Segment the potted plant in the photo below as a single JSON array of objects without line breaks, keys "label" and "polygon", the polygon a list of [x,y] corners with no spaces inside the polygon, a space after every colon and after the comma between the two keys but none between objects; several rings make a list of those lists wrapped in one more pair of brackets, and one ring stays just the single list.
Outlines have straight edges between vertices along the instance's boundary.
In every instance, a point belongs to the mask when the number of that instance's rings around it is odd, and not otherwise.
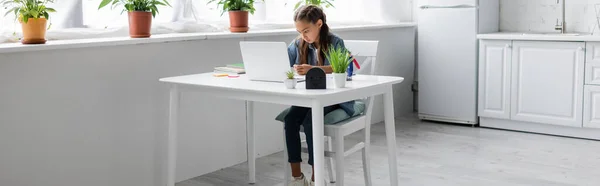
[{"label": "potted plant", "polygon": [[333,7],[334,7],[332,3],[333,0],[299,0],[301,1],[297,2],[294,8],[294,10],[296,10],[302,5],[315,5],[321,7],[323,6],[321,5],[325,5],[326,8]]},{"label": "potted plant", "polygon": [[100,4],[98,9],[101,9],[111,3],[113,9],[117,6],[121,5],[125,6],[121,13],[128,11],[129,31],[130,37],[135,38],[146,38],[151,36],[150,29],[151,31],[152,20],[159,12],[158,7],[159,5],[164,6],[171,6],[167,0],[103,0]]},{"label": "potted plant", "polygon": [[336,88],[341,88],[345,87],[345,84],[347,80],[347,75],[346,71],[354,58],[351,56],[349,51],[343,47],[338,47],[330,46],[329,50],[326,53],[326,57],[330,64],[333,71],[334,84]]},{"label": "potted plant", "polygon": [[297,79],[296,81],[295,76],[294,70],[289,70],[291,71],[287,71],[286,74],[287,78],[284,81],[285,86],[289,89],[294,89],[297,83]]},{"label": "potted plant", "polygon": [[46,25],[50,17],[49,16],[49,12],[56,12],[54,9],[46,6],[49,3],[53,3],[55,0],[1,0],[0,4],[7,8],[12,7],[11,9],[6,12],[5,16],[13,12],[16,20],[17,18],[22,26],[23,37],[20,41],[24,44],[42,44],[46,43],[45,34],[46,36],[46,30],[51,27]]},{"label": "potted plant", "polygon": [[249,13],[253,15],[255,10],[254,5],[254,0],[211,0],[207,3],[212,3],[217,2],[217,6],[222,6],[222,16],[225,12],[229,12],[230,28],[229,28],[231,32],[246,32],[249,30],[248,23],[248,19]]}]

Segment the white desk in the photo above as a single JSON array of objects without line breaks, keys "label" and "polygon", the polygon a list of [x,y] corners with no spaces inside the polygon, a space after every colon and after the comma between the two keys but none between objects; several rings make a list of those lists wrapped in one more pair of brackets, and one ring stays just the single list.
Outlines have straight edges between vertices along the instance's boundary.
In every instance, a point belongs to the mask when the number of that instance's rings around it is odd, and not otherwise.
[{"label": "white desk", "polygon": [[324,119],[323,108],[327,106],[376,95],[384,95],[385,126],[389,156],[390,181],[392,186],[398,186],[397,171],[395,129],[392,85],[402,82],[404,78],[400,77],[358,75],[353,77],[353,81],[347,82],[346,88],[336,89],[332,86],[332,79],[328,79],[326,90],[305,90],[305,83],[299,83],[295,89],[286,89],[284,83],[277,83],[250,81],[243,75],[239,78],[213,77],[211,73],[164,78],[159,81],[172,84],[170,92],[170,104],[168,140],[168,163],[167,186],[175,186],[175,174],[177,143],[177,130],[179,99],[180,91],[197,91],[207,95],[247,101],[247,113],[248,159],[249,169],[249,183],[255,183],[255,148],[253,116],[253,102],[262,102],[287,105],[292,105],[312,108],[315,180],[322,180],[317,182],[315,186],[324,186],[324,174]]}]

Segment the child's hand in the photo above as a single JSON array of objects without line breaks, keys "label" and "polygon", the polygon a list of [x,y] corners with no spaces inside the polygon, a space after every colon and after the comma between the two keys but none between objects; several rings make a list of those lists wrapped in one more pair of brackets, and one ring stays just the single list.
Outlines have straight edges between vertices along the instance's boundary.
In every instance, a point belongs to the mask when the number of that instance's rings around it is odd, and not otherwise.
[{"label": "child's hand", "polygon": [[312,66],[307,64],[304,64],[300,65],[294,65],[294,68],[299,75],[305,75],[308,71],[309,70],[313,67]]}]

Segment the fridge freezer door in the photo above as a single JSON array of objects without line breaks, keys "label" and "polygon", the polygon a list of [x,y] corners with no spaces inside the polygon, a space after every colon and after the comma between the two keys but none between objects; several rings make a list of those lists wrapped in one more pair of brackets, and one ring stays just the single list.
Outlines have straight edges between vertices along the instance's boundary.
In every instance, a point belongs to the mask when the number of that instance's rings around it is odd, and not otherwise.
[{"label": "fridge freezer door", "polygon": [[477,79],[477,8],[459,8],[445,9],[420,9],[418,24],[418,80],[419,84],[418,95],[418,103],[419,117],[434,120],[473,124],[477,123],[476,105]]}]

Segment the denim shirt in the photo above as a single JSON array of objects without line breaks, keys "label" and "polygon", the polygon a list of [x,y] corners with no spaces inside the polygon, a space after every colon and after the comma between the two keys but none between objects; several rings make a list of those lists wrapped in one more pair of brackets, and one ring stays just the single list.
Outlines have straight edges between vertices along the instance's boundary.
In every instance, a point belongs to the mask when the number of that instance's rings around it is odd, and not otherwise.
[{"label": "denim shirt", "polygon": [[[300,65],[299,51],[299,47],[300,39],[294,39],[288,47],[288,52],[290,63],[290,67],[296,64]],[[317,66],[318,64],[316,49],[313,44],[309,44],[308,49],[308,59],[307,63],[313,66]],[[351,101],[339,104],[339,105],[348,115],[353,116],[354,114],[354,101]],[[343,40],[334,34],[329,34],[331,44],[336,47],[345,47]],[[324,60],[324,66],[329,66],[330,64],[326,57]]]}]

